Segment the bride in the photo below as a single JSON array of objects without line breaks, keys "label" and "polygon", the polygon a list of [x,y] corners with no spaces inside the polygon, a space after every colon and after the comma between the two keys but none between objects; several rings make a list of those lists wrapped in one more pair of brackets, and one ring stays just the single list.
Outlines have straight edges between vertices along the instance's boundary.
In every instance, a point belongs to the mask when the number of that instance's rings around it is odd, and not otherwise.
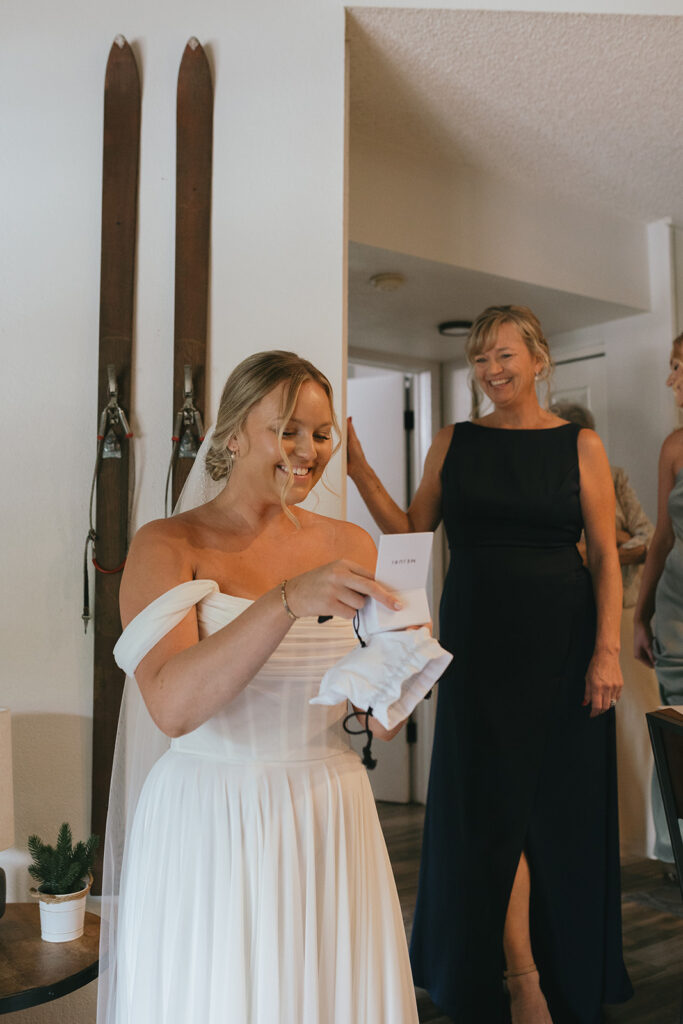
[{"label": "bride", "polygon": [[[361,528],[296,508],[318,482],[335,448],[336,423],[329,381],[312,364],[291,353],[276,351],[252,355],[235,369],[224,388],[214,434],[205,443],[190,478],[197,494],[216,496],[175,516],[145,525],[133,540],[122,582],[120,600],[124,632],[116,648],[117,661],[137,683],[149,716],[171,744],[149,771],[130,822],[119,880],[116,868],[112,882],[119,934],[108,936],[108,975],[100,993],[98,1022],[124,1024],[416,1024],[417,1017],[400,908],[366,772],[341,729],[347,705],[310,705],[325,672],[358,644],[350,622],[369,596],[390,608],[400,607],[391,592],[374,580],[375,544]],[[123,751],[123,763],[148,752],[143,730],[135,750]],[[387,730],[371,717],[372,733],[387,740],[401,727]],[[108,846],[123,845],[110,819]]]}]

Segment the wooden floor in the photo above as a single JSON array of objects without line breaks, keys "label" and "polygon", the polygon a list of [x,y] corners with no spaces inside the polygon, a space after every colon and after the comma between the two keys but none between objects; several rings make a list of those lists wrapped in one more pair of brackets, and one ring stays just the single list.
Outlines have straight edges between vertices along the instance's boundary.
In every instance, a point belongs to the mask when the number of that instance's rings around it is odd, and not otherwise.
[{"label": "wooden floor", "polygon": [[[628,1003],[605,1009],[605,1024],[678,1024],[683,982],[683,905],[678,887],[662,880],[659,866],[653,861],[639,861],[622,867],[623,938],[626,962],[636,993]],[[394,871],[407,933],[411,926],[416,896],[421,833],[424,811],[423,806],[380,803],[378,809]],[[418,989],[419,1020],[432,1024],[452,1024],[433,1004],[424,991]]]}]

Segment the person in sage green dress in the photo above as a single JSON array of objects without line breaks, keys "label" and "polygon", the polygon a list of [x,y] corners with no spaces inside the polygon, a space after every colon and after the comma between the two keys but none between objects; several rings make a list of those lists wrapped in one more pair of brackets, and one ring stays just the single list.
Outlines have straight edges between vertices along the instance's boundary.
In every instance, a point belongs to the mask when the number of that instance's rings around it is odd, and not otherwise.
[{"label": "person in sage green dress", "polygon": [[[665,439],[659,454],[658,511],[655,531],[646,560],[634,616],[634,655],[642,662],[655,668],[663,704],[676,706],[683,705],[683,428],[677,428]],[[673,873],[673,854],[656,774],[653,778],[653,808],[656,831],[655,855],[664,863],[665,873]],[[671,387],[678,408],[683,410],[683,333],[673,341],[667,385]]]}]

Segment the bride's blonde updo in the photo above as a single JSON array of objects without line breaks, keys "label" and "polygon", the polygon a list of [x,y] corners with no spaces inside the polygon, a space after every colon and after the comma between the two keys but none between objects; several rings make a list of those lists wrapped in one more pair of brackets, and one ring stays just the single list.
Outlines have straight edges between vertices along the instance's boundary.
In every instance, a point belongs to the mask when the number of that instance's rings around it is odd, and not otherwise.
[{"label": "bride's blonde updo", "polygon": [[253,354],[237,365],[228,378],[222,393],[211,445],[206,455],[206,468],[212,479],[216,481],[229,478],[233,463],[228,450],[228,440],[243,429],[250,410],[276,387],[284,382],[289,386],[284,387],[282,421],[278,435],[278,442],[282,446],[282,433],[293,412],[301,386],[305,381],[312,381],[322,388],[329,399],[332,422],[338,437],[340,433],[333,406],[333,393],[329,380],[313,364],[294,353],[280,350],[273,350]]},{"label": "bride's blonde updo", "polygon": [[[549,382],[553,369],[553,365],[548,343],[538,318],[528,307],[513,305],[501,305],[487,307],[476,319],[472,325],[465,346],[465,354],[470,366],[474,365],[475,358],[494,344],[497,333],[501,325],[511,323],[517,328],[533,359],[538,359],[541,363],[541,369],[536,378],[547,382],[549,396]],[[474,377],[471,381],[472,401],[472,418],[478,418],[481,396]]]}]

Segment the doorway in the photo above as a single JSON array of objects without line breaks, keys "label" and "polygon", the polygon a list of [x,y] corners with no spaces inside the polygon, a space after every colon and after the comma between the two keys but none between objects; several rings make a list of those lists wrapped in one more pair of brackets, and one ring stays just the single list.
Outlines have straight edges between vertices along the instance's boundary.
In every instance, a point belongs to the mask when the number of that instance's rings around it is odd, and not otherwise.
[{"label": "doorway", "polygon": [[[347,391],[347,409],[368,459],[394,500],[403,508],[407,507],[420,479],[425,458],[435,431],[440,425],[440,374],[437,366],[398,356],[394,357],[376,353],[357,353],[349,352]],[[420,703],[403,730],[388,744],[377,744],[378,765],[369,775],[375,799],[401,803],[425,801],[433,735],[435,700]],[[347,519],[363,527],[377,543],[381,532],[368,511],[355,485],[349,479],[347,495]],[[443,576],[443,548],[439,530],[435,538],[428,590],[433,621],[438,617],[438,602]],[[359,752],[363,744],[358,738],[352,744]]]}]

